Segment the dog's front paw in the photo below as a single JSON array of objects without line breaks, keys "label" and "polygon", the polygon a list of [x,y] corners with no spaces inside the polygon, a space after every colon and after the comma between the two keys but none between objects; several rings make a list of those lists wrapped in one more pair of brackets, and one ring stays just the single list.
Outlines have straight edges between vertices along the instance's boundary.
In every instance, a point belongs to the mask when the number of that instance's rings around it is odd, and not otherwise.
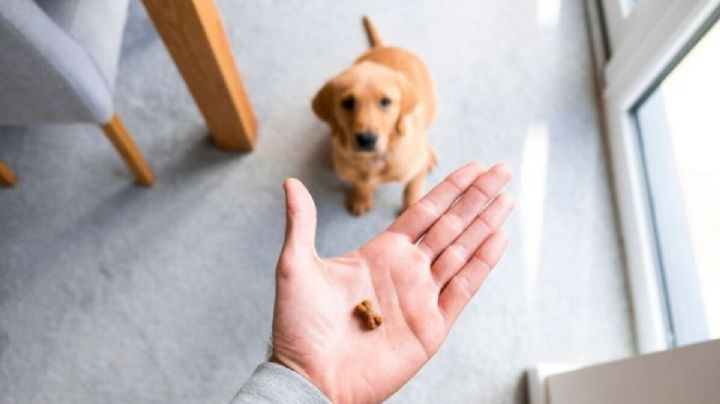
[{"label": "dog's front paw", "polygon": [[353,215],[358,216],[362,215],[366,213],[371,210],[373,206],[373,202],[372,198],[368,198],[365,196],[359,195],[355,192],[349,192],[346,203],[348,209]]},{"label": "dog's front paw", "polygon": [[430,156],[428,164],[428,171],[432,171],[433,169],[437,167],[438,161],[437,154],[432,147],[429,148]]}]

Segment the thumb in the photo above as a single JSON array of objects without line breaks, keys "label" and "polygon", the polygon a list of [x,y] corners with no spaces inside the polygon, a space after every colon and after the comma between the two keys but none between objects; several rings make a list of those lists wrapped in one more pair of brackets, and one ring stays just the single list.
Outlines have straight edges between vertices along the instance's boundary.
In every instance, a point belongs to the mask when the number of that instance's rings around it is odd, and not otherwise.
[{"label": "thumb", "polygon": [[304,185],[298,180],[294,178],[287,178],[283,184],[286,198],[286,213],[287,217],[285,239],[283,249],[283,253],[301,254],[308,254],[315,255],[316,213],[316,208],[313,200],[310,194]]}]

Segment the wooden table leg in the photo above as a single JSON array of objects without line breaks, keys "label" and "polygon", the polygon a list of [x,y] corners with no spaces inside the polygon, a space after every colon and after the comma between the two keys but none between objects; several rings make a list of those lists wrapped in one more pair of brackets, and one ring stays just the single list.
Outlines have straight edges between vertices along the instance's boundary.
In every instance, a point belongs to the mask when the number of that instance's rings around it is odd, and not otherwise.
[{"label": "wooden table leg", "polygon": [[256,122],[251,105],[234,60],[230,46],[216,5],[214,0],[142,0],[149,15],[195,100],[208,125],[211,138],[218,147],[231,150],[244,151],[250,150],[254,147],[256,138]]}]

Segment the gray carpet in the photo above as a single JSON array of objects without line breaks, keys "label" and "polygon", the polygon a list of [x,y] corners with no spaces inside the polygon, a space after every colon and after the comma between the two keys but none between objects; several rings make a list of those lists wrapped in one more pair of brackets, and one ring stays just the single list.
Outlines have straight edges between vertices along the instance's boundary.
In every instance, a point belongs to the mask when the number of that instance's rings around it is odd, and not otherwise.
[{"label": "gray carpet", "polygon": [[592,81],[590,55],[580,0],[414,2],[222,1],[218,3],[261,127],[257,150],[247,156],[219,151],[208,144],[202,119],[141,6],[133,1],[119,72],[116,107],[157,173],[158,184],[150,190],[134,187],[124,167],[96,126],[80,125],[0,129],[0,153],[21,179],[16,189],[0,191],[0,403],[226,403],[266,354],[273,302],[273,271],[284,223],[281,181],[293,175],[307,183],[319,208],[318,248],[325,255],[339,254],[359,245],[392,221],[400,204],[400,186],[389,186],[379,191],[375,211],[357,220],[343,209],[344,187],[330,167],[327,129],[311,113],[308,102],[324,80],[339,71],[367,46],[359,16],[369,13],[387,42],[407,47],[424,57],[434,74],[440,101],[439,116],[430,133],[441,163],[429,180],[434,183],[460,164],[475,159],[489,163],[505,160],[518,174],[509,189],[520,202],[508,226],[512,241],[507,255],[468,308],[435,358],[390,401],[400,403],[521,403],[525,398],[522,372],[537,362],[597,362],[633,353],[632,321]]}]

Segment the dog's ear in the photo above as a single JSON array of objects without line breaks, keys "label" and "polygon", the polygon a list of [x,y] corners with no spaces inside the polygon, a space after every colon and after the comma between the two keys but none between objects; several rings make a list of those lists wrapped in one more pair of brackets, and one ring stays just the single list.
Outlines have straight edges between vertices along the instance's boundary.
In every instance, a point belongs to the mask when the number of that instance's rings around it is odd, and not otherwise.
[{"label": "dog's ear", "polygon": [[398,74],[398,84],[401,93],[400,108],[398,118],[396,124],[396,130],[399,135],[402,135],[405,131],[404,118],[409,113],[417,106],[418,100],[418,95],[405,76],[401,74]]},{"label": "dog's ear", "polygon": [[312,109],[318,117],[330,125],[332,131],[335,131],[337,126],[333,105],[335,89],[335,80],[330,80],[318,91],[312,101]]}]

